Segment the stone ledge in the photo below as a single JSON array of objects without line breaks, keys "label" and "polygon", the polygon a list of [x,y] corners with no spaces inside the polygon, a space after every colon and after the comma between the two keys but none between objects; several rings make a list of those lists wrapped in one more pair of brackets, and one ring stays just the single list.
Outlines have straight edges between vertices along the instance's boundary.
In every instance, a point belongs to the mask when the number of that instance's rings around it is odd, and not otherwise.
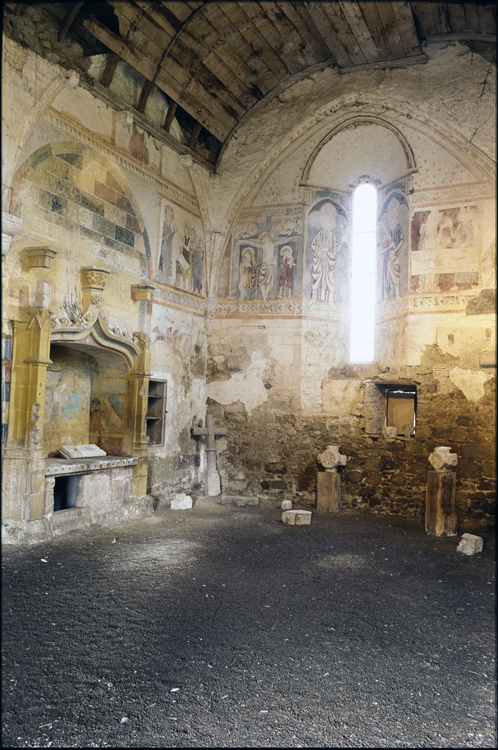
[{"label": "stone ledge", "polygon": [[138,464],[139,459],[136,457],[100,457],[96,459],[81,458],[79,459],[68,459],[50,458],[46,459],[46,465],[45,476],[56,476],[95,471],[134,466]]}]

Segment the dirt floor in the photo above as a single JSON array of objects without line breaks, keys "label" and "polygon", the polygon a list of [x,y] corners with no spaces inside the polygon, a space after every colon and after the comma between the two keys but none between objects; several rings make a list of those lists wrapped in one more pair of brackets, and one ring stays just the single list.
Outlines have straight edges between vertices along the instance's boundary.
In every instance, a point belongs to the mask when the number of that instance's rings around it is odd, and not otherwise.
[{"label": "dirt floor", "polygon": [[495,551],[493,534],[484,533],[484,552],[471,558],[455,551],[460,538],[429,538],[420,521],[360,514],[313,514],[310,526],[284,526],[278,506],[235,508],[200,498],[192,510],[161,509],[151,518],[84,531],[25,549],[3,547],[3,747],[496,747],[495,656]]}]

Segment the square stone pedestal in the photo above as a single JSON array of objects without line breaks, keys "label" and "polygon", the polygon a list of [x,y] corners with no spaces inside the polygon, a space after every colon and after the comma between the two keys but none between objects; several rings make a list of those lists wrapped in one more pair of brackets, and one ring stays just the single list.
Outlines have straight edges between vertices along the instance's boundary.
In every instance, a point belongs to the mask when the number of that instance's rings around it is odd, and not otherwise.
[{"label": "square stone pedestal", "polygon": [[338,512],[341,500],[341,479],[340,474],[335,472],[326,471],[317,473],[317,511]]},{"label": "square stone pedestal", "polygon": [[450,471],[445,472],[429,471],[427,476],[425,529],[428,534],[439,536],[457,536],[456,502],[456,474]]}]

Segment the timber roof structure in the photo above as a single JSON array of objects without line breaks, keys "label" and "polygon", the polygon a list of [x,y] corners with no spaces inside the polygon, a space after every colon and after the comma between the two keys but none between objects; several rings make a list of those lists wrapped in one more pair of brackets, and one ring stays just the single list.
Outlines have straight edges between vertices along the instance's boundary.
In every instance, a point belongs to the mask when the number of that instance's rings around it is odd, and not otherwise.
[{"label": "timber roof structure", "polygon": [[[108,0],[104,2],[45,3],[42,12],[50,15],[55,29],[54,46],[72,38],[83,47],[83,58],[98,54],[107,56],[98,79],[86,74],[82,82],[117,108],[128,107],[144,128],[164,138],[180,152],[189,153],[213,172],[226,145],[243,122],[257,114],[263,106],[292,84],[326,67],[335,67],[341,75],[364,69],[404,67],[426,63],[425,46],[433,42],[461,41],[493,50],[496,42],[496,5],[489,2],[457,3],[451,2],[310,2],[302,0],[270,1],[198,0],[161,2]],[[109,87],[118,65],[124,61],[140,83],[135,101],[118,102]],[[146,101],[157,88],[168,106],[164,120],[160,125],[147,122]],[[11,24],[22,17],[30,3],[5,3]],[[180,124],[181,138],[172,135],[173,118]]]}]

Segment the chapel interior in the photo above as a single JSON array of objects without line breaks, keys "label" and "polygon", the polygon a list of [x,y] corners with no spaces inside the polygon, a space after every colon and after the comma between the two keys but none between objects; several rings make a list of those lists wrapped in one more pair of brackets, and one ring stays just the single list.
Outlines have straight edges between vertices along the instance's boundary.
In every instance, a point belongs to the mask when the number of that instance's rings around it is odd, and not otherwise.
[{"label": "chapel interior", "polygon": [[[159,2],[4,2],[2,64],[2,538],[8,544],[39,542],[96,524],[145,515],[181,496],[206,496],[235,505],[290,501],[294,507],[315,511],[323,467],[316,459],[330,446],[339,447],[340,511],[425,518],[430,457],[438,447],[450,448],[454,521],[459,529],[493,522],[495,512],[496,234],[496,5],[490,2]],[[61,446],[90,446],[101,450],[74,461],[59,454]]]}]

